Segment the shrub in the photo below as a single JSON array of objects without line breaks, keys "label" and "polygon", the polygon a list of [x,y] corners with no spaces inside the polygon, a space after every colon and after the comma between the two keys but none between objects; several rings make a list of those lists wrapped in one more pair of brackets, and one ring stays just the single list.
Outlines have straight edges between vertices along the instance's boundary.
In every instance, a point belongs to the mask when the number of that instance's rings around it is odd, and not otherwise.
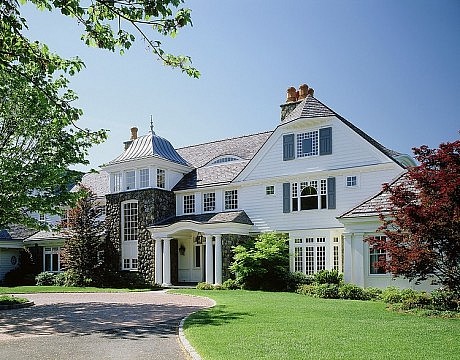
[{"label": "shrub", "polygon": [[54,285],[59,286],[66,286],[66,272],[62,272],[57,274],[56,273],[54,280]]},{"label": "shrub", "polygon": [[29,300],[25,298],[13,296],[11,295],[0,295],[0,305],[9,305],[18,304],[27,303]]},{"label": "shrub", "polygon": [[385,289],[384,289],[380,297],[383,302],[391,304],[399,303],[402,301],[402,297],[401,290],[395,287],[390,286]]},{"label": "shrub", "polygon": [[364,289],[356,285],[352,284],[345,284],[339,287],[339,297],[343,299],[358,300],[368,300],[369,298],[367,294],[364,290]]},{"label": "shrub", "polygon": [[339,285],[341,284],[343,279],[343,275],[336,270],[322,270],[314,274],[314,282],[318,284],[334,284]]},{"label": "shrub", "polygon": [[310,275],[305,275],[304,273],[300,272],[294,272],[288,274],[286,283],[286,290],[289,291],[295,291],[302,285],[308,285],[313,283],[313,277]]},{"label": "shrub", "polygon": [[312,284],[304,284],[306,285],[301,285],[297,288],[296,293],[303,295],[312,296],[316,296],[316,292],[318,285]]},{"label": "shrub", "polygon": [[55,274],[50,272],[40,272],[35,278],[37,287],[38,286],[46,286],[55,285]]},{"label": "shrub", "polygon": [[339,298],[339,286],[336,284],[320,284],[318,285],[317,286],[315,296],[320,298],[331,299],[335,299]]},{"label": "shrub", "polygon": [[214,290],[214,285],[205,282],[201,282],[197,284],[196,289],[199,290]]},{"label": "shrub", "polygon": [[241,288],[237,281],[233,279],[229,279],[225,281],[224,281],[222,285],[222,289],[229,290],[234,290],[239,289]]},{"label": "shrub", "polygon": [[457,293],[443,289],[437,289],[431,293],[432,301],[432,306],[434,310],[443,311],[460,311],[460,297]]},{"label": "shrub", "polygon": [[414,309],[420,309],[429,308],[432,302],[432,298],[431,295],[425,292],[414,292],[412,295],[403,297],[401,305],[401,309],[405,310]]},{"label": "shrub", "polygon": [[364,288],[363,291],[365,292],[367,299],[371,300],[375,300],[379,299],[382,293],[382,289],[373,287],[368,287],[370,288]]},{"label": "shrub", "polygon": [[234,254],[234,261],[230,268],[231,272],[235,275],[238,282],[244,289],[255,290],[281,291],[286,290],[289,273],[289,252],[287,242],[287,236],[283,234],[271,233],[265,233],[258,236],[254,243],[248,243],[246,246],[240,245],[233,248]]}]

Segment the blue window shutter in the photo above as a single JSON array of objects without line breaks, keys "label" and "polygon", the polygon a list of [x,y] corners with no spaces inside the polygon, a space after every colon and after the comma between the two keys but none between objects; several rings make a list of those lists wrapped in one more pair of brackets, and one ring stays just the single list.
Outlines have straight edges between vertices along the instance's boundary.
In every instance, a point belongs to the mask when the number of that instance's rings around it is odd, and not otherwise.
[{"label": "blue window shutter", "polygon": [[283,213],[289,213],[290,211],[290,183],[283,183]]},{"label": "blue window shutter", "polygon": [[312,150],[313,143],[312,145],[312,139],[310,138],[306,138],[302,140],[302,154],[311,153],[312,153],[313,148]]},{"label": "blue window shutter", "polygon": [[294,134],[283,135],[283,161],[291,160],[294,159]]},{"label": "blue window shutter", "polygon": [[325,155],[332,154],[332,127],[327,127],[329,128],[321,128],[319,131],[319,139],[320,151],[320,155]]},{"label": "blue window shutter", "polygon": [[335,177],[331,177],[327,179],[327,185],[328,203],[328,209],[336,209],[336,181]]}]

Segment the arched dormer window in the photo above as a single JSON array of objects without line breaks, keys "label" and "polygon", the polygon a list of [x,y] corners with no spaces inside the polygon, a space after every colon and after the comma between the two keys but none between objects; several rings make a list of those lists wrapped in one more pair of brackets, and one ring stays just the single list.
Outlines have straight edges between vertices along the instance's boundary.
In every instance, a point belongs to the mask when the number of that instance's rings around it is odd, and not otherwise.
[{"label": "arched dormer window", "polygon": [[316,188],[312,186],[306,186],[302,191],[300,197],[301,210],[305,210],[316,209],[318,208],[318,196]]},{"label": "arched dormer window", "polygon": [[224,155],[215,158],[208,163],[207,166],[220,164],[228,162],[239,161],[243,160],[239,157],[232,155]]}]

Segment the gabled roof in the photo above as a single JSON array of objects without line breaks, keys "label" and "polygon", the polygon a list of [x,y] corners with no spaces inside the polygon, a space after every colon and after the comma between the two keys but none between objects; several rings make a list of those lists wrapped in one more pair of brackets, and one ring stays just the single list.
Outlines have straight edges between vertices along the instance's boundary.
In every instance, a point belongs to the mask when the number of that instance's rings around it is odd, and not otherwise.
[{"label": "gabled roof", "polygon": [[203,224],[226,223],[235,223],[249,225],[253,225],[253,223],[245,212],[246,211],[227,211],[229,212],[211,213],[192,215],[175,216],[159,222],[154,224],[153,226],[167,226],[181,221],[185,221]]},{"label": "gabled roof", "polygon": [[108,165],[125,162],[131,160],[152,157],[157,157],[182,165],[188,165],[186,160],[181,157],[174,148],[169,141],[157,135],[148,134],[133,140],[126,150],[118,157],[108,163]]},{"label": "gabled roof", "polygon": [[395,158],[401,154],[385,147],[356,126],[312,96],[308,96],[302,100],[290,114],[284,119],[283,124],[288,123],[303,118],[327,117],[332,116],[336,117],[364,139],[391,159],[405,169],[407,167]]},{"label": "gabled roof", "polygon": [[64,240],[70,237],[70,236],[60,231],[45,231],[43,230],[38,232],[24,240],[24,243],[29,243],[47,241],[66,241]]},{"label": "gabled roof", "polygon": [[[96,172],[90,172],[85,174],[82,178],[80,184],[88,188],[98,197],[103,197],[110,192],[110,186],[109,175],[106,171],[102,171]],[[75,185],[72,191],[76,191],[79,189],[79,185]]]},{"label": "gabled roof", "polygon": [[[387,213],[391,210],[390,193],[382,191],[359,204],[338,217],[339,218],[349,218],[362,217],[377,216],[381,213],[383,214]],[[390,184],[391,187],[395,187],[401,185],[407,185],[407,172],[402,174],[398,177],[392,182]]]}]

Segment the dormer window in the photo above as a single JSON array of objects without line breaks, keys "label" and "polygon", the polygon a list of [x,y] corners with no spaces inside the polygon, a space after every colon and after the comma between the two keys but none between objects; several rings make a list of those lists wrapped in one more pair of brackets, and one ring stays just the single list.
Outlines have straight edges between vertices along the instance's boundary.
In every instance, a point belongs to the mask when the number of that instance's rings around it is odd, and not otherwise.
[{"label": "dormer window", "polygon": [[228,162],[239,161],[243,159],[233,155],[223,155],[225,156],[220,156],[212,160],[207,164],[209,165],[213,165],[220,164]]},{"label": "dormer window", "polygon": [[297,135],[297,157],[301,157],[312,156],[318,155],[318,131],[309,132],[303,133]]}]

